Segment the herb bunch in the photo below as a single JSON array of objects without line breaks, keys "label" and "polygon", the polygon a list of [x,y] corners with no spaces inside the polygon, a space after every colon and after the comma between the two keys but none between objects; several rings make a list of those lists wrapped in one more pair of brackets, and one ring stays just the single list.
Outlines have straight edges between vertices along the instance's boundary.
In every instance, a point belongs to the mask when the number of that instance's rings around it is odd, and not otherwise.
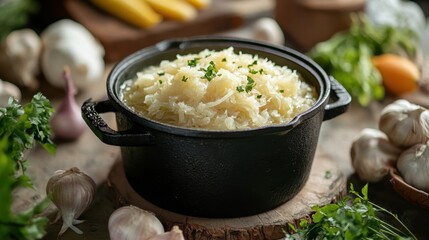
[{"label": "herb bunch", "polygon": [[45,234],[45,226],[48,220],[46,217],[36,217],[36,215],[41,213],[47,207],[50,202],[47,198],[34,206],[22,212],[16,213],[12,212],[12,192],[19,187],[33,187],[31,180],[26,174],[27,162],[23,155],[25,151],[32,148],[36,142],[42,145],[49,153],[55,153],[55,146],[50,138],[51,132],[49,121],[53,112],[53,108],[47,98],[40,93],[37,93],[30,102],[22,106],[15,100],[10,98],[7,106],[0,109],[0,197],[1,201],[0,208],[0,239],[41,239]]},{"label": "herb bunch", "polygon": [[[361,194],[355,190],[351,183],[349,192],[351,196],[346,197],[337,203],[330,204],[321,207],[319,206],[312,207],[315,212],[312,216],[312,224],[305,220],[301,220],[299,230],[289,223],[289,227],[298,234],[292,235],[287,235],[285,240],[310,239],[343,239],[347,240],[358,239],[385,240],[393,239],[402,240],[410,239],[414,240],[418,239],[412,233],[399,219],[396,215],[381,207],[369,201],[368,196],[368,184],[361,189]],[[394,219],[404,231],[379,218],[379,214],[384,214]]]},{"label": "herb bunch", "polygon": [[382,78],[380,74],[373,65],[371,59],[374,56],[386,53],[405,53],[411,57],[416,54],[418,43],[418,39],[417,35],[413,30],[406,28],[401,28],[385,25],[375,25],[368,20],[365,15],[352,15],[352,25],[348,31],[338,33],[329,39],[316,45],[308,54],[314,60],[329,74],[336,78],[359,103],[364,106],[368,105],[371,100],[381,100],[384,96],[384,88],[382,82]]}]

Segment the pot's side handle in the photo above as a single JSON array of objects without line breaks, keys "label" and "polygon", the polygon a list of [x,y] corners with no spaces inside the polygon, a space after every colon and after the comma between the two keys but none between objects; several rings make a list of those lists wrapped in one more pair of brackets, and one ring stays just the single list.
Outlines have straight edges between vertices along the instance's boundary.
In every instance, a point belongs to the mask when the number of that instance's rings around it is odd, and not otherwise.
[{"label": "pot's side handle", "polygon": [[143,132],[135,131],[133,132],[129,130],[125,131],[116,131],[110,128],[106,122],[100,117],[99,113],[116,112],[116,110],[111,104],[109,100],[94,102],[89,99],[83,103],[81,109],[82,117],[93,132],[101,141],[107,144],[119,146],[137,146],[152,145],[152,137],[149,132]]},{"label": "pot's side handle", "polygon": [[324,121],[327,120],[331,119],[347,111],[352,99],[350,95],[344,87],[335,79],[331,76],[330,77],[331,89],[330,94],[330,98],[333,100],[325,106],[325,110]]}]

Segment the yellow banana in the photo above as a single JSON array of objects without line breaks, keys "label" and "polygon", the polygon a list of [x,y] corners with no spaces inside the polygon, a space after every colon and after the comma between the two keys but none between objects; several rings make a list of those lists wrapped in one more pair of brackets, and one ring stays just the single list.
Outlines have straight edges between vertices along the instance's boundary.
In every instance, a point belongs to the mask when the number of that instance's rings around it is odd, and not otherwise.
[{"label": "yellow banana", "polygon": [[143,28],[147,28],[155,25],[162,21],[162,16],[153,10],[145,1],[141,0],[90,0],[93,4],[120,19],[135,26]]},{"label": "yellow banana", "polygon": [[147,3],[156,11],[167,18],[168,18],[180,21],[186,21],[195,18],[197,14],[197,11],[192,5],[185,1],[181,0],[142,0],[140,1],[145,1]]}]

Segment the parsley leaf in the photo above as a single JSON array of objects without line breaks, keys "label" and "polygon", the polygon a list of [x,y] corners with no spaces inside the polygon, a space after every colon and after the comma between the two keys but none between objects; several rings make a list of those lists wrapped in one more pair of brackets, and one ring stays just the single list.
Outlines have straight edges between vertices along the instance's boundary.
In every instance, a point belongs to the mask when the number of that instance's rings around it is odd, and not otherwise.
[{"label": "parsley leaf", "polygon": [[254,88],[256,84],[254,80],[251,77],[247,76],[247,81],[248,81],[245,87],[245,91],[248,93],[249,92]]},{"label": "parsley leaf", "polygon": [[243,86],[237,86],[236,89],[238,92],[244,92],[244,90]]},{"label": "parsley leaf", "polygon": [[211,60],[207,68],[206,69],[202,68],[200,70],[205,72],[205,74],[203,78],[208,79],[206,80],[210,81],[215,77],[217,76],[217,71],[218,71],[214,62],[212,61]]},{"label": "parsley leaf", "polygon": [[[349,195],[337,202],[323,206],[315,206],[312,208],[315,212],[312,216],[312,224],[304,219],[300,221],[299,229],[289,223],[289,228],[298,234],[298,238],[293,235],[286,234],[286,240],[305,239],[371,239],[375,240],[402,239],[416,239],[409,229],[402,223],[396,215],[381,207],[369,201],[368,196],[368,184],[362,188],[361,193],[356,192],[351,183],[350,188]],[[386,222],[378,216],[382,213],[395,219],[402,227],[403,231]]]},{"label": "parsley leaf", "polygon": [[200,61],[200,58],[195,58],[187,61],[188,65],[188,66],[192,67],[196,67],[198,62],[199,59]]},{"label": "parsley leaf", "polygon": [[[33,207],[21,212],[13,213],[11,209],[12,203],[12,193],[15,188],[22,187],[33,187],[31,180],[25,173],[27,162],[24,158],[24,151],[33,147],[35,142],[41,144],[49,153],[55,153],[55,146],[50,138],[51,132],[49,123],[53,110],[48,100],[41,93],[37,93],[30,102],[22,106],[15,100],[10,98],[6,107],[0,108],[0,198],[2,202],[0,205],[0,239],[41,239],[45,234],[45,227],[48,221],[46,217],[35,217],[39,214],[49,205],[50,199],[46,198]],[[20,174],[16,173],[18,169],[22,170]]]}]

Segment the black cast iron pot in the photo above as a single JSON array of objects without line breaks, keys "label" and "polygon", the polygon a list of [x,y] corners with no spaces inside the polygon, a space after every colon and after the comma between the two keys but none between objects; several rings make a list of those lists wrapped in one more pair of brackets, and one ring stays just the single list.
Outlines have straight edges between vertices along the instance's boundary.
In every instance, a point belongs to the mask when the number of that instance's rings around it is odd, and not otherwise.
[{"label": "black cast iron pot", "polygon": [[[108,100],[98,102],[86,101],[82,107],[82,115],[89,126],[102,142],[120,146],[126,176],[131,186],[145,199],[162,208],[187,215],[203,217],[235,217],[256,214],[272,209],[286,202],[299,192],[308,178],[317,145],[321,123],[346,111],[351,99],[349,94],[337,81],[330,77],[315,63],[304,55],[285,47],[274,46],[248,40],[224,38],[192,38],[159,42],[154,46],[143,49],[123,59],[112,70],[107,80]],[[220,50],[232,46],[238,51],[265,57],[280,65],[285,65],[298,71],[306,81],[316,87],[319,96],[316,104],[307,111],[297,116],[289,123],[246,130],[228,131],[215,131],[191,129],[169,125],[139,116],[123,103],[120,98],[120,86],[126,80],[134,78],[137,72],[150,65],[158,65],[162,59],[172,60],[179,54],[196,53],[206,48]],[[118,131],[113,130],[100,118],[99,113],[116,112]]]}]

